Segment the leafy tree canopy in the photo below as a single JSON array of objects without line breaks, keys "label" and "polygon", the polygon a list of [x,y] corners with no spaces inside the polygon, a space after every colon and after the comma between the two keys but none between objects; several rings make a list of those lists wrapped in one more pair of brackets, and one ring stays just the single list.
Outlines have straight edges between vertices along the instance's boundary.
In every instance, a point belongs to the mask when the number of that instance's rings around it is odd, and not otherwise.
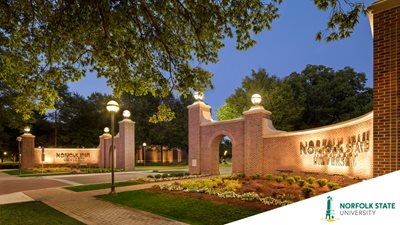
[{"label": "leafy tree canopy", "polygon": [[309,65],[300,73],[293,73],[282,79],[270,75],[263,69],[256,71],[252,71],[251,75],[244,78],[242,83],[242,87],[236,89],[234,94],[228,97],[225,104],[217,111],[217,117],[222,120],[235,118],[241,116],[243,111],[248,110],[251,106],[250,98],[252,94],[259,93],[263,98],[262,105],[268,110],[272,112],[272,119],[276,128],[289,131],[293,130],[311,128],[330,124],[350,119],[364,114],[372,110],[372,89],[365,86],[366,80],[365,74],[356,72],[349,67],[336,71],[329,67],[313,65]]},{"label": "leafy tree canopy", "polygon": [[[95,72],[97,76],[106,78],[116,97],[125,92],[138,96],[149,95],[166,97],[177,91],[187,96],[190,89],[203,90],[211,86],[211,73],[193,65],[218,62],[218,51],[224,46],[223,41],[227,37],[236,39],[237,49],[244,50],[257,44],[251,36],[271,27],[271,23],[279,16],[278,8],[282,0],[251,0],[241,1],[227,0],[215,1],[181,0],[165,1],[99,0],[95,1],[79,0],[53,1],[45,0],[6,0],[0,2],[0,78],[4,84],[13,88],[18,95],[12,106],[15,111],[22,114],[25,120],[32,116],[34,110],[44,113],[54,105],[59,96],[56,88],[71,81],[78,81],[89,71]],[[365,6],[361,3],[353,3],[349,0],[313,0],[318,9],[331,11],[326,31],[318,33],[316,38],[328,41],[346,38],[351,34],[360,14],[365,12]],[[159,117],[153,118],[154,122],[171,117],[171,112],[164,106],[159,106]]]}]

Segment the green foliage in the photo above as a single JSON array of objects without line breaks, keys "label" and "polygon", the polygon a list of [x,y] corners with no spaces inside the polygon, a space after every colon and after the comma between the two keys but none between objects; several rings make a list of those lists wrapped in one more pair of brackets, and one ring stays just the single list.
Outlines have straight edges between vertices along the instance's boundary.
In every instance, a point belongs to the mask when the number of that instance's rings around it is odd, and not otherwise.
[{"label": "green foliage", "polygon": [[161,174],[157,174],[153,176],[155,177],[154,178],[158,179],[162,178],[162,175]]},{"label": "green foliage", "polygon": [[236,175],[238,176],[236,177],[240,178],[244,178],[247,176],[243,173],[240,173]]},{"label": "green foliage", "polygon": [[293,185],[291,184],[295,183],[295,179],[293,177],[289,177],[285,180],[289,183],[287,184]]},{"label": "green foliage", "polygon": [[256,71],[252,71],[251,75],[245,77],[242,82],[242,87],[236,89],[234,93],[226,99],[226,107],[234,108],[230,110],[240,112],[237,114],[228,114],[224,115],[224,109],[220,111],[219,117],[226,119],[234,118],[251,107],[250,99],[252,94],[259,93],[263,98],[262,105],[267,109],[273,113],[272,119],[274,126],[278,129],[290,131],[294,130],[312,128],[344,121],[364,114],[372,110],[372,89],[365,86],[366,84],[366,78],[364,73],[356,73],[353,68],[348,67],[335,71],[331,68],[323,66],[311,65],[307,65],[305,69],[300,73],[295,72],[282,79],[270,75],[263,69]]},{"label": "green foliage", "polygon": [[[164,97],[176,92],[188,95],[190,89],[202,91],[211,86],[212,73],[190,65],[201,63],[205,64],[218,62],[218,52],[224,47],[225,38],[236,38],[236,49],[245,50],[255,45],[254,35],[271,28],[272,22],[279,17],[278,8],[282,0],[260,1],[211,1],[199,3],[193,0],[171,2],[167,1],[156,2],[142,1],[127,2],[123,1],[79,1],[74,4],[58,1],[53,2],[43,1],[33,4],[29,1],[18,0],[14,1],[1,1],[0,6],[0,37],[1,45],[0,80],[4,80],[5,85],[14,88],[18,94],[12,108],[26,119],[32,117],[34,110],[43,113],[55,106],[55,102],[58,98],[57,87],[70,82],[78,81],[90,72],[106,79],[109,86],[113,88],[116,97],[125,92],[137,96],[150,95]],[[325,41],[347,38],[351,33],[360,15],[366,12],[364,4],[351,2],[346,0],[314,0],[315,5],[322,10],[331,9]],[[155,122],[165,119],[170,119],[173,113],[162,105],[151,120]],[[275,100],[272,105],[293,100],[284,100],[289,94]],[[319,32],[316,39],[321,39],[326,33]]]},{"label": "green foliage", "polygon": [[283,174],[280,175],[284,178],[282,179],[286,180],[288,178],[288,174],[283,173]]},{"label": "green foliage", "polygon": [[259,179],[261,177],[260,174],[255,174],[251,176],[251,179],[256,180],[254,179]]},{"label": "green foliage", "polygon": [[[81,185],[69,187],[65,187],[65,189],[66,189],[77,192],[87,191],[103,189],[106,189],[111,187],[111,183],[102,183],[98,184],[82,185]],[[134,181],[126,181],[124,182],[116,182],[115,185],[117,187],[129,186],[134,185],[142,184],[142,183]]]},{"label": "green foliage", "polygon": [[283,181],[284,180],[282,176],[275,176],[275,181],[279,183]]},{"label": "green foliage", "polygon": [[293,176],[293,177],[297,183],[300,179],[301,181],[301,177],[296,175],[297,176]]},{"label": "green foliage", "polygon": [[307,178],[307,182],[311,185],[315,183],[316,179],[315,178],[310,176],[310,177]]},{"label": "green foliage", "polygon": [[300,187],[303,187],[306,183],[306,181],[302,180],[298,180],[297,182]]},{"label": "green foliage", "polygon": [[327,183],[327,185],[330,189],[331,190],[335,190],[341,188],[341,186],[339,184],[331,182]]},{"label": "green foliage", "polygon": [[273,175],[271,174],[267,174],[266,176],[265,174],[265,179],[268,180],[272,180],[273,179]]},{"label": "green foliage", "polygon": [[326,179],[318,179],[317,182],[318,183],[320,187],[324,187],[326,184],[327,186],[328,180]]},{"label": "green foliage", "polygon": [[306,186],[302,187],[302,190],[301,188],[304,198],[308,198],[313,196],[315,193],[315,192],[312,186],[308,185],[304,185]]},{"label": "green foliage", "polygon": [[216,115],[219,120],[226,120],[240,117],[242,113],[238,111],[235,107],[228,103],[225,103],[224,105],[217,109]]}]

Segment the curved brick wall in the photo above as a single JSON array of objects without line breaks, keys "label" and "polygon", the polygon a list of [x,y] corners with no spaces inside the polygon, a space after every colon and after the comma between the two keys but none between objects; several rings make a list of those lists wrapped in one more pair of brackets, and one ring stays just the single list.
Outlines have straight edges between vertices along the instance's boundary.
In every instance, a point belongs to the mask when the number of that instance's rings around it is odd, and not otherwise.
[{"label": "curved brick wall", "polygon": [[263,144],[264,153],[263,168],[263,173],[273,173],[282,170],[286,170],[310,172],[318,172],[332,174],[340,174],[354,177],[369,178],[373,177],[373,113],[372,112],[363,116],[344,122],[324,127],[308,130],[292,132],[275,133],[264,135]]}]

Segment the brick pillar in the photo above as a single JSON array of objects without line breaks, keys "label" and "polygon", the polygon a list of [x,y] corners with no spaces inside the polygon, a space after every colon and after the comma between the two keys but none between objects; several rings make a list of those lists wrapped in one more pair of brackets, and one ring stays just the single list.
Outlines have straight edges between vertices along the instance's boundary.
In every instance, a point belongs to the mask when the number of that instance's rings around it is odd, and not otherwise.
[{"label": "brick pillar", "polygon": [[400,94],[399,90],[400,84],[400,0],[387,0],[385,1],[377,1],[369,7],[373,33],[374,55],[373,66],[374,64],[374,101],[373,140],[373,173],[375,177],[394,171],[399,170],[400,155],[399,151],[400,101]]},{"label": "brick pillar", "polygon": [[[189,157],[188,155],[189,173],[192,174],[197,174],[201,173],[201,169],[200,165],[202,160],[200,156],[201,146],[201,123],[207,123],[211,122],[211,115],[210,111],[211,107],[200,101],[197,101],[188,107],[188,147]],[[208,158],[203,160],[209,160]]]},{"label": "brick pillar", "polygon": [[35,166],[35,156],[34,152],[35,140],[35,136],[29,133],[23,133],[25,134],[21,135],[22,139],[21,146],[21,156],[22,154],[21,161],[21,169],[25,169],[32,168]]},{"label": "brick pillar", "polygon": [[100,136],[99,135],[99,140],[100,144],[99,145],[100,151],[99,160],[99,164],[98,164],[100,168],[108,168],[110,167],[109,163],[110,161],[109,156],[110,156],[109,152],[111,145],[111,136],[109,133],[105,133]]},{"label": "brick pillar", "polygon": [[263,171],[264,154],[263,147],[263,135],[264,127],[266,123],[262,122],[266,119],[270,119],[271,113],[263,108],[262,106],[253,106],[250,110],[243,112],[244,118],[244,172],[246,175],[261,174]]},{"label": "brick pillar", "polygon": [[134,170],[135,166],[135,122],[129,119],[123,119],[123,120],[119,122],[118,146],[116,150],[116,168],[118,168],[126,170]]}]

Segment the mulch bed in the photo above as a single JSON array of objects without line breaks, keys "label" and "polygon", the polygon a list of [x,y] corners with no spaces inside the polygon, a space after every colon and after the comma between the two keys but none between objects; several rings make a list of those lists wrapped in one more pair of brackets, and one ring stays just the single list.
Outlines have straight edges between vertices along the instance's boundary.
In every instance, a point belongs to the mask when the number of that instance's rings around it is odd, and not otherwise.
[{"label": "mulch bed", "polygon": [[[247,177],[245,178],[240,178],[242,186],[238,191],[238,193],[255,192],[263,196],[269,196],[276,197],[279,195],[285,194],[287,198],[293,201],[297,201],[303,199],[303,195],[300,187],[296,183],[289,185],[285,180],[279,183],[274,180],[267,180],[262,178],[258,179],[252,179]],[[253,208],[266,211],[279,207],[280,206],[265,205],[256,201],[245,201],[237,199],[225,199],[217,196],[200,193],[195,193],[179,191],[170,191],[151,188],[153,189],[147,189],[152,192],[159,192],[178,196],[182,196],[219,203],[234,205],[249,208]],[[330,182],[338,183],[342,187],[357,183],[363,180],[348,177],[341,175],[333,175],[309,173],[291,173],[287,175],[291,177],[296,175],[300,176],[305,180],[311,176],[317,179],[325,178]],[[323,194],[330,191],[329,186],[320,187],[316,184],[314,184],[315,195]],[[274,174],[274,177],[282,174]]]}]

